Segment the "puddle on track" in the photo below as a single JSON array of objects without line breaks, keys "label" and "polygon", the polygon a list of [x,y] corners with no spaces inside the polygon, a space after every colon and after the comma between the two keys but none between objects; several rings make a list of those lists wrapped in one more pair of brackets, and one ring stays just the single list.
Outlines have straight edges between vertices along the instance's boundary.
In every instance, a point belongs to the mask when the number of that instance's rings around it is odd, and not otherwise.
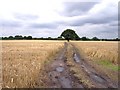
[{"label": "puddle on track", "polygon": [[78,54],[74,54],[74,59],[76,63],[80,62],[80,60],[77,55]]},{"label": "puddle on track", "polygon": [[62,86],[62,88],[72,88],[71,81],[69,78],[63,76],[63,77],[58,78],[58,79]]},{"label": "puddle on track", "polygon": [[[66,69],[63,65],[63,67],[61,66],[59,66],[55,68],[55,70],[50,72],[49,75],[50,78],[54,84],[58,83],[56,84],[60,83],[60,87],[65,88],[72,88],[72,84],[71,86],[72,80],[67,76],[69,76],[67,72],[66,74]],[[60,64],[59,62],[58,66]]]},{"label": "puddle on track", "polygon": [[57,72],[61,72],[60,73],[64,71],[64,68],[60,66],[61,67],[57,67],[56,70]]},{"label": "puddle on track", "polygon": [[105,83],[106,80],[94,74],[93,74],[91,75],[90,76],[90,77],[100,83]]}]

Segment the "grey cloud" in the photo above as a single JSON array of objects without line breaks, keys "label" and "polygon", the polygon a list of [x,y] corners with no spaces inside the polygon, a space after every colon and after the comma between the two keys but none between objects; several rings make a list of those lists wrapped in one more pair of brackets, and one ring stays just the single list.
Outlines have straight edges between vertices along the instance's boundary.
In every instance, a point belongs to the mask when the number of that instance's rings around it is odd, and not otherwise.
[{"label": "grey cloud", "polygon": [[120,23],[117,22],[119,21],[117,21],[109,23],[110,26],[118,26],[119,25],[120,27]]},{"label": "grey cloud", "polygon": [[[99,5],[103,5],[99,2],[95,3],[96,2],[74,2],[72,3],[65,3],[65,7],[66,7],[63,13],[64,14],[67,16],[67,15],[69,16],[73,16],[75,17],[70,17],[69,20],[64,21],[66,20],[61,21],[61,23],[72,26],[81,26],[88,23],[93,24],[103,24],[110,23],[114,21],[117,21],[118,19],[118,7],[113,4],[108,4],[105,8],[100,10],[101,11],[98,11],[91,13],[88,11],[95,8],[94,6],[97,5],[95,6]],[[79,13],[83,13],[82,15]]]},{"label": "grey cloud", "polygon": [[118,37],[118,33],[117,28],[113,28],[112,26],[111,28],[107,27],[109,28],[103,28],[102,30],[98,30],[97,32],[97,29],[94,33],[94,35],[96,35],[101,38],[117,38]]},{"label": "grey cloud", "polygon": [[87,24],[87,25],[80,26],[76,28],[77,31],[80,36],[81,37],[85,36],[90,38],[94,37],[103,38],[114,38],[118,37],[118,31],[117,27],[109,26],[108,24],[98,25],[91,25]]},{"label": "grey cloud", "polygon": [[54,23],[39,23],[41,24],[37,23],[34,23],[29,26],[27,27],[39,29],[40,28],[52,29],[57,28],[58,25]]},{"label": "grey cloud", "polygon": [[112,21],[116,21],[117,19],[117,17],[113,16],[109,16],[103,15],[105,16],[101,16],[97,15],[99,16],[89,16],[84,18],[80,18],[79,20],[79,18],[76,20],[74,20],[68,23],[69,25],[74,26],[80,26],[88,23],[93,24],[100,24],[111,23]]},{"label": "grey cloud", "polygon": [[13,16],[17,19],[24,20],[35,20],[39,18],[40,17],[36,15],[24,14],[16,14]]},{"label": "grey cloud", "polygon": [[7,28],[14,28],[21,27],[23,25],[21,23],[17,21],[7,20],[0,20],[0,27]]},{"label": "grey cloud", "polygon": [[[81,16],[79,19],[79,17],[75,19],[68,23],[69,25],[76,26],[80,26],[88,23],[93,24],[103,24],[110,23],[114,21],[117,21],[118,19],[117,14],[118,16],[116,8],[113,8],[109,6],[109,7],[104,9],[102,12],[96,13],[94,15],[94,13],[90,15],[91,14],[86,15],[86,16],[81,18]],[[110,11],[111,9],[111,13]]]},{"label": "grey cloud", "polygon": [[78,15],[84,14],[89,11],[92,7],[98,3],[99,2],[66,2],[63,4],[64,8],[63,12],[61,12],[61,15],[71,17],[76,16],[80,16]]}]

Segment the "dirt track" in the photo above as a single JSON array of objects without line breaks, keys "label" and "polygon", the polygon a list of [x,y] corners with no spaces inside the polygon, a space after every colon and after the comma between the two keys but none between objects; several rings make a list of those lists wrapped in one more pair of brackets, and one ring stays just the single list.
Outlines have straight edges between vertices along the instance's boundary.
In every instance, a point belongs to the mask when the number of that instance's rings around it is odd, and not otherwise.
[{"label": "dirt track", "polygon": [[52,63],[47,66],[45,72],[47,73],[45,73],[48,78],[49,79],[45,82],[47,86],[47,87],[52,88],[87,88],[81,81],[74,77],[74,75],[70,72],[70,68],[67,64],[66,61],[68,60],[68,56],[66,54],[68,50],[67,50],[69,45],[71,45],[72,49],[71,49],[73,53],[72,54],[73,58],[72,59],[75,63],[75,64],[79,66],[80,70],[81,68],[83,72],[84,72],[86,76],[88,76],[90,81],[91,81],[95,88],[116,88],[117,86],[107,77],[102,75],[96,71],[93,67],[88,64],[85,60],[81,59],[80,54],[78,52],[77,48],[73,45],[70,43],[65,43],[63,50],[61,50],[61,51]]}]

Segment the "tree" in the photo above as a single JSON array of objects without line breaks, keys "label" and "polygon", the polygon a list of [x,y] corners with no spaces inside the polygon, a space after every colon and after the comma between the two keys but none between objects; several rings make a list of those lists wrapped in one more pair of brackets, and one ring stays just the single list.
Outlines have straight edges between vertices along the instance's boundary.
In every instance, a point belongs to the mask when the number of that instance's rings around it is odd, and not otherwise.
[{"label": "tree", "polygon": [[86,37],[82,37],[81,40],[87,40],[87,38]]},{"label": "tree", "polygon": [[64,37],[69,43],[69,40],[79,40],[80,39],[78,35],[76,34],[74,30],[70,29],[65,29],[67,30],[63,31],[60,37]]},{"label": "tree", "polygon": [[11,40],[15,38],[12,36],[7,37]]},{"label": "tree", "polygon": [[16,35],[15,38],[16,40],[20,40],[24,38],[20,35]]},{"label": "tree", "polygon": [[63,40],[62,36],[57,37],[59,38],[55,38],[58,40]]},{"label": "tree", "polygon": [[81,40],[85,41],[89,41],[90,39],[86,37],[82,37]]},{"label": "tree", "polygon": [[27,39],[27,37],[25,36],[22,38]]},{"label": "tree", "polygon": [[29,37],[25,37],[27,38],[25,39],[32,40],[32,36],[27,36]]},{"label": "tree", "polygon": [[96,41],[100,40],[96,37],[93,37],[92,40]]}]

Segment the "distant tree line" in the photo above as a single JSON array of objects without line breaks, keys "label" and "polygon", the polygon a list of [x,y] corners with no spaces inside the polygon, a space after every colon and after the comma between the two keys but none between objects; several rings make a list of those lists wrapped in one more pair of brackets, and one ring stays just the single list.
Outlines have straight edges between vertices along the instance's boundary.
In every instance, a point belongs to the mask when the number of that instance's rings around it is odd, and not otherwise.
[{"label": "distant tree line", "polygon": [[32,36],[27,36],[17,35],[15,36],[3,37],[2,36],[2,40],[32,40],[33,39]]},{"label": "distant tree line", "polygon": [[[40,38],[33,38],[32,36],[28,36],[16,35],[16,36],[2,37],[0,37],[0,39],[5,40],[64,40],[66,39],[61,36],[56,38],[49,37],[45,38],[42,37]],[[113,39],[100,39],[96,37],[91,38],[91,39],[87,37],[80,37],[82,38],[76,37],[78,38],[73,39],[75,38],[69,40],[75,40],[88,41],[120,41],[120,39],[117,38]]]},{"label": "distant tree line", "polygon": [[60,37],[56,38],[49,37],[47,38],[42,38],[44,37],[38,38],[34,38],[31,36],[27,36],[17,35],[15,36],[4,37],[0,37],[0,39],[5,40],[64,40],[64,39]]},{"label": "distant tree line", "polygon": [[120,41],[120,39],[117,38],[113,39],[100,39],[96,37],[91,38],[91,39],[86,37],[82,37],[81,39],[80,37],[80,40],[87,41]]}]

